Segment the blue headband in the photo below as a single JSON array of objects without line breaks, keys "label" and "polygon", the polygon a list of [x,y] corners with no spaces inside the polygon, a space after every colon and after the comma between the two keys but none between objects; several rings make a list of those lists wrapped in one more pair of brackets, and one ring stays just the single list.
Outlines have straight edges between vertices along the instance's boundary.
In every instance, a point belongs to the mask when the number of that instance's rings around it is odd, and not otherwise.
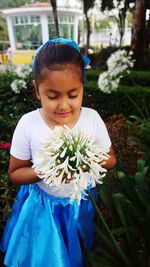
[{"label": "blue headband", "polygon": [[[36,56],[41,49],[48,44],[57,43],[64,43],[72,47],[74,47],[80,54],[80,49],[78,45],[75,41],[64,38],[58,38],[50,40],[49,40],[42,45],[38,48],[34,57],[32,61],[32,70],[34,70],[34,68],[35,60]],[[90,59],[86,56],[81,54],[84,64],[84,69],[89,63],[90,65]]]}]

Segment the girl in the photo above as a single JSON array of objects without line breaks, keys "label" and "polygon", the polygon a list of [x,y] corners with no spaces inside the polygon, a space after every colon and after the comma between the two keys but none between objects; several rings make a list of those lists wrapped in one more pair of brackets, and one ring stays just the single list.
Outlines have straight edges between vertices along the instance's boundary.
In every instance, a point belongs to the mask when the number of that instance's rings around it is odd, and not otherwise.
[{"label": "girl", "polygon": [[[64,190],[60,192],[57,188],[45,184],[37,176],[32,166],[32,161],[42,139],[50,133],[56,125],[66,125],[71,128],[80,128],[86,134],[91,134],[95,136],[95,142],[99,144],[104,148],[109,149],[110,158],[104,163],[104,167],[108,169],[112,168],[115,164],[116,160],[109,136],[104,123],[96,111],[92,109],[82,107],[85,75],[84,69],[89,62],[88,58],[81,55],[78,45],[73,41],[67,39],[60,38],[47,41],[47,42],[39,48],[33,61],[33,67],[34,79],[33,83],[36,93],[37,98],[41,103],[41,108],[28,113],[21,118],[14,133],[12,142],[9,169],[10,178],[12,182],[22,185],[12,210],[12,214],[7,223],[1,244],[1,250],[6,252],[4,264],[10,267],[79,267],[83,267],[83,257],[80,243],[82,239],[87,249],[91,244],[93,227],[92,223],[93,209],[90,200],[82,200],[80,206],[74,200],[70,205],[69,198],[71,188],[69,183],[63,184]],[[92,194],[96,196],[95,189]]]}]

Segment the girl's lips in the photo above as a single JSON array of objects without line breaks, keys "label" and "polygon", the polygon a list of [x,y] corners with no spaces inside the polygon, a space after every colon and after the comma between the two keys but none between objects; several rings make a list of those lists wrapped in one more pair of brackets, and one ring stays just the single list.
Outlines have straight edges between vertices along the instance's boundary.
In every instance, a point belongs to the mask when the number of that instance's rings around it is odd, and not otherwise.
[{"label": "girl's lips", "polygon": [[69,116],[71,112],[58,112],[57,115],[61,117],[65,117]]}]

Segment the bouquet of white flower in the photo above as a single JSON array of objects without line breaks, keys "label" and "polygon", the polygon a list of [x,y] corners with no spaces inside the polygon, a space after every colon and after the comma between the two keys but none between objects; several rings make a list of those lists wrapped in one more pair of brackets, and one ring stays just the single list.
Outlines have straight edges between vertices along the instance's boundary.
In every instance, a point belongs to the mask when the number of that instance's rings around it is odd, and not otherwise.
[{"label": "bouquet of white flower", "polygon": [[[86,194],[86,190],[89,185],[95,186],[95,182],[102,183],[102,179],[106,174],[107,170],[102,167],[104,161],[106,161],[109,157],[106,150],[102,149],[94,143],[94,138],[91,136],[87,136],[80,132],[79,130],[71,129],[65,126],[63,127],[56,126],[52,134],[45,139],[42,143],[41,147],[39,148],[33,161],[33,167],[39,178],[43,179],[44,182],[50,186],[60,187],[65,184],[69,180],[73,188],[73,193],[71,196],[71,200],[75,199],[79,202]],[[90,175],[90,180],[85,178],[84,172]]]}]

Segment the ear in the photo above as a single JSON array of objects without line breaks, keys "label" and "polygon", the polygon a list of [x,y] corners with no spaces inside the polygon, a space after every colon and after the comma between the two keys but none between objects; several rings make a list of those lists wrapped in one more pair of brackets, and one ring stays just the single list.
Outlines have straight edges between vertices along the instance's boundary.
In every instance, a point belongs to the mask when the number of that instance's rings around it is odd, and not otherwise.
[{"label": "ear", "polygon": [[40,97],[37,83],[36,83],[34,79],[32,82],[32,84],[35,90],[36,96],[38,100],[41,100]]}]

